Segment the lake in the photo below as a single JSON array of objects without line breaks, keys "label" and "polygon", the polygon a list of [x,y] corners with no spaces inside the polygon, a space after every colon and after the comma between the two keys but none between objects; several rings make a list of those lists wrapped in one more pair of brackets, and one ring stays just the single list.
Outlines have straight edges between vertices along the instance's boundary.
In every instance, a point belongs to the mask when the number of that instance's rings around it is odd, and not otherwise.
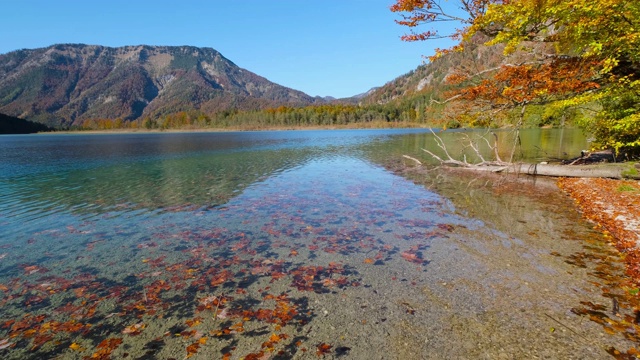
[{"label": "lake", "polygon": [[[603,358],[613,348],[625,351],[636,344],[634,326],[607,332],[607,310],[625,277],[617,254],[576,210],[571,201],[548,180],[486,178],[458,175],[430,167],[420,171],[405,170],[403,154],[434,164],[422,148],[440,151],[428,129],[195,133],[26,135],[0,137],[0,357],[7,359],[149,359],[279,359],[298,358],[403,359],[434,358]],[[515,156],[528,161],[573,157],[589,145],[579,130],[535,130],[523,130]],[[492,144],[497,137],[503,159],[509,157],[514,139],[509,132],[454,131],[439,133],[452,157],[476,157],[467,144]],[[632,305],[620,295],[620,317],[633,316]],[[485,147],[484,157],[494,153]]]}]

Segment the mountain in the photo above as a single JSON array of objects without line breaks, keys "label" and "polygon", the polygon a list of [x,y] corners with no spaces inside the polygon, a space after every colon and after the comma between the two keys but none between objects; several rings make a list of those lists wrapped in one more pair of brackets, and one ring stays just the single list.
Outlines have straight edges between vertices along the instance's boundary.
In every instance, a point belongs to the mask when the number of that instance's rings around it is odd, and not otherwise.
[{"label": "mountain", "polygon": [[277,105],[300,106],[325,102],[320,98],[314,98],[304,93],[273,83],[262,77],[239,67],[213,49],[187,46],[129,46],[114,48],[94,45],[74,44],[60,44],[45,48],[20,50],[0,55],[0,113],[37,121],[51,125],[66,125],[79,124],[85,119],[105,118],[131,120],[196,109],[209,113],[218,111],[234,109],[260,109]]},{"label": "mountain", "polygon": [[374,88],[360,97],[362,104],[385,104],[395,101],[400,101],[416,97],[425,97],[443,100],[444,93],[451,88],[445,81],[447,77],[457,71],[461,71],[469,74],[480,73],[484,70],[497,67],[506,62],[516,60],[516,55],[508,58],[503,55],[503,45],[491,46],[484,45],[488,38],[478,34],[470,42],[466,43],[463,52],[453,52],[446,54],[432,62],[420,65],[416,69],[393,80],[380,87]]},{"label": "mountain", "polygon": [[[461,87],[476,83],[495,74],[495,70],[506,64],[522,64],[541,54],[547,54],[548,50],[541,47],[528,51],[517,51],[507,56],[504,53],[504,45],[487,46],[488,36],[477,34],[464,45],[464,50],[447,53],[428,63],[420,65],[416,69],[364,94],[357,103],[362,107],[382,108],[405,121],[440,127],[452,128],[464,126],[471,127],[506,126],[509,122],[509,117],[514,114],[506,110],[498,115],[482,116],[472,112],[479,104],[462,99],[449,101]],[[551,119],[544,118],[539,110],[529,106],[526,114],[528,125],[546,125],[541,122]],[[460,84],[453,84],[447,81],[452,74],[464,74],[473,80]]]},{"label": "mountain", "polygon": [[41,132],[52,131],[52,129],[43,124],[29,121],[14,117],[9,116],[4,114],[0,114],[0,134],[27,134]]},{"label": "mountain", "polygon": [[357,99],[362,99],[367,97],[368,96],[369,96],[379,89],[381,87],[374,87],[367,91],[367,92],[355,95],[350,98]]}]

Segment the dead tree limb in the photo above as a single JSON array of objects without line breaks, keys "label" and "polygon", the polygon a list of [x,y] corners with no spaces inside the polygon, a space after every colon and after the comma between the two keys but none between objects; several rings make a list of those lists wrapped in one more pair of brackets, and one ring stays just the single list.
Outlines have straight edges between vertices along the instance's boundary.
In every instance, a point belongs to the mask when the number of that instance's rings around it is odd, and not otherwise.
[{"label": "dead tree limb", "polygon": [[403,155],[403,157],[411,160],[415,162],[416,162],[417,165],[421,166],[422,164],[423,163],[418,160],[418,159],[411,157],[407,155]]},{"label": "dead tree limb", "polygon": [[[439,136],[431,128],[429,129],[434,137],[437,145],[442,149],[446,156],[446,160],[440,157],[429,150],[422,148],[423,151],[427,153],[442,164],[453,165],[463,167],[493,166],[506,166],[510,164],[501,160],[498,155],[496,160],[486,160],[481,153],[478,147],[468,135],[466,136],[467,142],[466,147],[470,147],[481,161],[477,163],[469,163],[464,156],[463,161],[454,159],[449,153],[443,139]],[[491,146],[485,138],[485,140],[490,148],[497,154],[497,139],[494,146]]]}]

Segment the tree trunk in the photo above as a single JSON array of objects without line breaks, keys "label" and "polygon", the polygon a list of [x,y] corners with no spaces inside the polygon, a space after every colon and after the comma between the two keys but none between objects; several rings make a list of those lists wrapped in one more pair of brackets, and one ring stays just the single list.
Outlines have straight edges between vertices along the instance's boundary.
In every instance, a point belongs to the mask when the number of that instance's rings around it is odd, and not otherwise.
[{"label": "tree trunk", "polygon": [[624,178],[635,179],[640,179],[638,172],[637,165],[626,163],[606,164],[584,165],[566,165],[544,164],[531,164],[522,163],[505,166],[472,166],[463,168],[478,171],[488,171],[506,173],[560,177],[578,177],[591,178],[595,177],[620,179]]}]

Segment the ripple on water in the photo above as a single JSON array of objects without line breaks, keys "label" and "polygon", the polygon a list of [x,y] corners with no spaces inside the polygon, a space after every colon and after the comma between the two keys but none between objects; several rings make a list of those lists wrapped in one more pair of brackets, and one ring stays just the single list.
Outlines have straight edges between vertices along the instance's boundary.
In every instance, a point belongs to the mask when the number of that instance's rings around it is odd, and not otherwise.
[{"label": "ripple on water", "polygon": [[[396,358],[452,357],[457,358],[498,357],[500,353],[562,357],[600,358],[604,351],[579,342],[567,332],[551,332],[544,313],[577,328],[580,318],[564,318],[570,305],[577,302],[570,288],[591,289],[583,277],[566,276],[571,266],[547,254],[550,242],[515,238],[480,221],[459,215],[452,201],[381,168],[361,145],[372,139],[372,135],[323,133],[309,145],[301,145],[309,135],[297,133],[290,140],[283,134],[268,135],[258,151],[240,150],[227,141],[217,153],[202,135],[192,141],[205,147],[191,153],[177,146],[178,139],[165,139],[180,155],[157,158],[150,151],[138,160],[125,156],[124,164],[105,162],[41,172],[37,179],[12,175],[1,179],[0,212],[0,294],[1,298],[0,355],[8,359],[94,357],[213,358],[320,356],[324,353],[366,359],[375,354]],[[189,149],[193,144],[181,137],[181,144]],[[260,136],[252,133],[242,146]],[[595,329],[580,328],[590,335]]]}]

